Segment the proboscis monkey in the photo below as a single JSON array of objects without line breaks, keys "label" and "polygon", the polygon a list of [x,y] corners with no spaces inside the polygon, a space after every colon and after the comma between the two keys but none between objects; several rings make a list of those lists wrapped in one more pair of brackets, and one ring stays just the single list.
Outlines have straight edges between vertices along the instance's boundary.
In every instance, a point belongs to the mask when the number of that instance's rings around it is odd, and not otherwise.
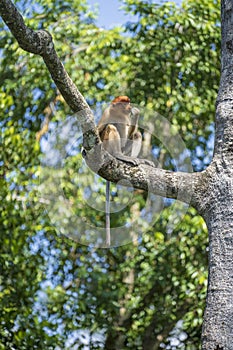
[{"label": "proboscis monkey", "polygon": [[103,143],[104,148],[112,155],[118,159],[132,164],[136,165],[140,163],[140,161],[136,159],[140,151],[142,138],[141,134],[138,130],[138,126],[139,110],[136,108],[132,108],[131,106],[129,97],[125,96],[119,96],[114,99],[111,103],[109,107],[105,110],[98,124],[98,129],[100,137]]},{"label": "proboscis monkey", "polygon": [[[138,120],[140,112],[137,108],[131,106],[129,97],[125,96],[118,96],[113,100],[108,108],[104,112],[98,124],[98,131],[104,148],[112,155],[119,160],[135,165],[142,164],[154,165],[151,161],[137,158],[141,148],[142,140],[142,136],[138,128]],[[110,232],[110,182],[107,180],[106,191],[106,245],[110,246],[111,241]]]}]

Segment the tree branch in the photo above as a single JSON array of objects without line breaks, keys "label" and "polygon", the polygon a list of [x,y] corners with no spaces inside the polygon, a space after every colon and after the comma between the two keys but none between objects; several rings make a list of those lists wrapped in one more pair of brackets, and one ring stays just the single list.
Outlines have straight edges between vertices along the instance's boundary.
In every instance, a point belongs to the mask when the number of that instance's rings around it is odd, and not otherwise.
[{"label": "tree branch", "polygon": [[50,73],[52,78],[65,100],[74,113],[78,112],[79,121],[81,124],[82,129],[85,136],[85,147],[87,150],[91,149],[94,145],[100,142],[94,121],[93,115],[87,103],[67,73],[55,50],[51,34],[44,30],[35,31],[25,25],[23,18],[14,5],[10,0],[4,0],[0,2],[0,14],[6,24],[18,42],[20,47],[25,51],[39,55],[42,57]]},{"label": "tree branch", "polygon": [[1,0],[0,5],[0,14],[3,19],[18,42],[20,47],[27,51],[41,56],[43,59],[50,73],[52,78],[65,100],[72,110],[76,113],[82,129],[83,135],[83,145],[85,149],[85,157],[88,165],[100,175],[110,181],[115,182],[125,180],[131,183],[133,187],[143,189],[165,197],[174,198],[190,204],[199,209],[202,202],[198,190],[204,179],[203,173],[174,173],[146,165],[133,166],[119,161],[106,152],[103,148],[95,125],[93,115],[87,103],[67,73],[55,50],[51,34],[44,30],[35,31],[27,27],[24,22],[23,18],[16,8],[10,0]]}]

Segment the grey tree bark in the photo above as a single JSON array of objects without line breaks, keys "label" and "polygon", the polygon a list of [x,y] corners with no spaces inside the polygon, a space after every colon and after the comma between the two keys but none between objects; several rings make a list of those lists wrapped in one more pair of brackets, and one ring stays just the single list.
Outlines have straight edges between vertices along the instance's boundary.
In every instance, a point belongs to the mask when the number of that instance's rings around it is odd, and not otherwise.
[{"label": "grey tree bark", "polygon": [[144,189],[165,197],[176,198],[195,207],[205,220],[209,231],[209,277],[206,309],[204,317],[202,340],[202,350],[233,350],[233,0],[222,0],[222,72],[219,92],[216,107],[216,134],[214,156],[210,166],[204,171],[200,173],[174,173],[145,165],[131,166],[117,160],[103,150],[91,111],[85,100],[66,72],[55,51],[51,35],[45,30],[34,31],[24,25],[24,20],[10,0],[0,0],[0,14],[23,50],[40,55],[43,59],[53,79],[64,98],[72,110],[76,113],[82,128],[84,139],[85,156],[88,164],[103,177],[113,182],[125,180],[130,180],[134,187]]},{"label": "grey tree bark", "polygon": [[203,194],[204,210],[202,214],[207,224],[209,235],[209,274],[207,300],[202,336],[202,347],[206,350],[233,350],[233,0],[222,0],[221,8],[222,36],[221,71],[221,78],[219,91],[216,104],[215,147],[213,160],[207,171],[209,175]]}]

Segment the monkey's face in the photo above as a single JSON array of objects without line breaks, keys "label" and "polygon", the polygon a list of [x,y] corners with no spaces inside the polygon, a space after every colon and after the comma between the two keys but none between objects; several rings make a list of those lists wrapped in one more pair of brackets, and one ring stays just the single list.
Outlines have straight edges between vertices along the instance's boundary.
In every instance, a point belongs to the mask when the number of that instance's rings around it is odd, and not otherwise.
[{"label": "monkey's face", "polygon": [[116,111],[119,113],[119,112],[125,115],[127,115],[131,113],[131,109],[132,109],[130,102],[130,98],[127,96],[118,96],[113,100],[111,104],[115,110]]},{"label": "monkey's face", "polygon": [[119,112],[123,114],[127,115],[131,113],[131,109],[132,109],[130,102],[128,102],[120,101],[122,102],[112,103],[112,106],[115,111],[119,113]]}]

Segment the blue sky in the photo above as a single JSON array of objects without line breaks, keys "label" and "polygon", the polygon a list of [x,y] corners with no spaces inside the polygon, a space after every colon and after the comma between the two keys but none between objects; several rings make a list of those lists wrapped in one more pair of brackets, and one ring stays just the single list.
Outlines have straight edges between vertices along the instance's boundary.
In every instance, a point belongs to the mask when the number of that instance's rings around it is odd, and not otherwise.
[{"label": "blue sky", "polygon": [[106,28],[113,27],[111,26],[123,24],[128,21],[134,19],[128,15],[124,15],[123,11],[119,11],[119,7],[123,5],[117,0],[87,0],[90,5],[94,5],[97,4],[99,8],[99,18],[97,24]]},{"label": "blue sky", "polygon": [[[124,15],[124,12],[119,10],[119,7],[123,5],[120,1],[116,0],[87,0],[89,4],[93,6],[93,5],[97,4],[99,8],[99,20],[98,18],[97,24],[101,26],[106,28],[110,28],[115,25],[119,25],[131,20],[133,20],[133,17],[128,15]],[[174,0],[174,2],[181,3],[181,0]],[[159,0],[155,0],[156,3]]]}]

